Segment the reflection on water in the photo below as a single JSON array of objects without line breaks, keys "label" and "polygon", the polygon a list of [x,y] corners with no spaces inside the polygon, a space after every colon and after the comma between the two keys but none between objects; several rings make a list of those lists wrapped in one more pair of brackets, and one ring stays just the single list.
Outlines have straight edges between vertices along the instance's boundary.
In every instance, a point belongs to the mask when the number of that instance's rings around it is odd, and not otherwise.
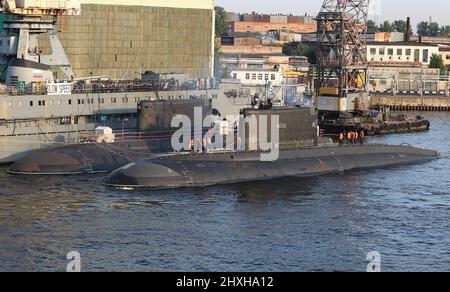
[{"label": "reflection on water", "polygon": [[102,176],[54,177],[19,177],[6,175],[4,169],[0,169],[0,270],[64,271],[67,264],[66,254],[74,249],[82,254],[82,270],[131,271],[231,271],[235,270],[250,271],[364,271],[367,265],[366,254],[373,249],[382,253],[383,270],[450,270],[450,248],[447,243],[450,239],[450,171],[449,167],[450,143],[450,115],[444,113],[428,114],[433,126],[431,132],[371,138],[372,143],[408,143],[412,145],[440,150],[443,157],[436,161],[420,165],[361,171],[311,178],[288,178],[276,181],[240,184],[196,189],[124,192],[106,188],[101,185]]}]

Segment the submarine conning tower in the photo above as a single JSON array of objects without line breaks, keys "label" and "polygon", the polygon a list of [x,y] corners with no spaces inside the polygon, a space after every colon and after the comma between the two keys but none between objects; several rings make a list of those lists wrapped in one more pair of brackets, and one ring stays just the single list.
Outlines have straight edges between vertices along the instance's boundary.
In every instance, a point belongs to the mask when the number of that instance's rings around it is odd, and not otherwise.
[{"label": "submarine conning tower", "polygon": [[202,120],[212,112],[212,102],[211,100],[200,98],[202,99],[194,99],[160,100],[153,101],[149,100],[141,101],[138,106],[138,131],[142,132],[167,130],[172,129],[171,123],[174,116],[179,115],[187,116],[192,121],[194,121],[194,108],[202,108]]},{"label": "submarine conning tower", "polygon": [[[271,117],[275,115],[279,117],[279,123],[278,127],[279,131],[279,146],[281,150],[285,149],[308,148],[318,146],[318,124],[317,111],[313,108],[287,107],[279,107],[281,108],[263,109],[244,109],[240,111],[244,118],[252,116],[259,120],[260,120],[260,116],[267,116],[267,135],[268,141],[272,141],[271,132],[271,125],[272,119]],[[250,136],[250,127],[247,122],[245,125],[245,149],[249,150]],[[261,123],[258,123],[258,129],[257,131],[258,141],[261,141],[259,136]]]}]

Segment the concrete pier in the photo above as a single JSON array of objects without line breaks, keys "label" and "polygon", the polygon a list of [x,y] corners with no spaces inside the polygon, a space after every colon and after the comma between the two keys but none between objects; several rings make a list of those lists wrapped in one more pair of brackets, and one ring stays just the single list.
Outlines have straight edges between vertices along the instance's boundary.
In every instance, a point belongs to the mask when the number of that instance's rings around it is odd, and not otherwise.
[{"label": "concrete pier", "polygon": [[450,96],[436,96],[426,95],[422,96],[416,95],[398,95],[394,96],[390,95],[376,95],[371,98],[372,105],[377,105],[389,107],[391,110],[408,111],[450,111]]}]

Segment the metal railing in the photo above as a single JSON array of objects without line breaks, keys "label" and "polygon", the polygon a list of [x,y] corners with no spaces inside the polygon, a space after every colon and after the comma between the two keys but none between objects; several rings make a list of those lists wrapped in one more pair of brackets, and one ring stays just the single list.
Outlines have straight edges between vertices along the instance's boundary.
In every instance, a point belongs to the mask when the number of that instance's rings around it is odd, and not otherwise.
[{"label": "metal railing", "polygon": [[[181,85],[174,83],[170,83],[170,82],[162,84],[157,82],[153,82],[145,80],[125,80],[123,81],[103,81],[87,83],[83,82],[76,82],[71,84],[71,93],[74,94],[121,93],[132,92],[157,92],[180,91],[209,90],[216,90],[220,88],[217,86],[200,86],[194,83],[185,83]],[[44,95],[48,94],[47,89],[47,84],[38,82],[25,85],[26,84],[20,83],[14,86],[5,86],[7,85],[0,86],[0,94],[16,96],[27,95]]]}]

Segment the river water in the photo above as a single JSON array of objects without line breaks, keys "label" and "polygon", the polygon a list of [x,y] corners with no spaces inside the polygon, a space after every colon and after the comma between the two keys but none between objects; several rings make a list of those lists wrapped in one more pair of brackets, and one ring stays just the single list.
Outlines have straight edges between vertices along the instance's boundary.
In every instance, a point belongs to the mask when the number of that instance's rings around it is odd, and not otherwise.
[{"label": "river water", "polygon": [[81,266],[83,271],[365,271],[368,264],[367,252],[376,251],[381,254],[382,271],[450,271],[450,113],[424,113],[432,121],[432,130],[425,133],[388,136],[370,139],[375,143],[409,144],[439,150],[443,158],[426,164],[371,170],[364,170],[306,179],[290,178],[277,181],[242,184],[195,189],[126,192],[109,189],[101,186],[102,176],[50,177],[18,177],[7,175],[4,168],[0,169],[0,271],[65,271],[68,263],[66,256],[71,250],[81,253]]}]

